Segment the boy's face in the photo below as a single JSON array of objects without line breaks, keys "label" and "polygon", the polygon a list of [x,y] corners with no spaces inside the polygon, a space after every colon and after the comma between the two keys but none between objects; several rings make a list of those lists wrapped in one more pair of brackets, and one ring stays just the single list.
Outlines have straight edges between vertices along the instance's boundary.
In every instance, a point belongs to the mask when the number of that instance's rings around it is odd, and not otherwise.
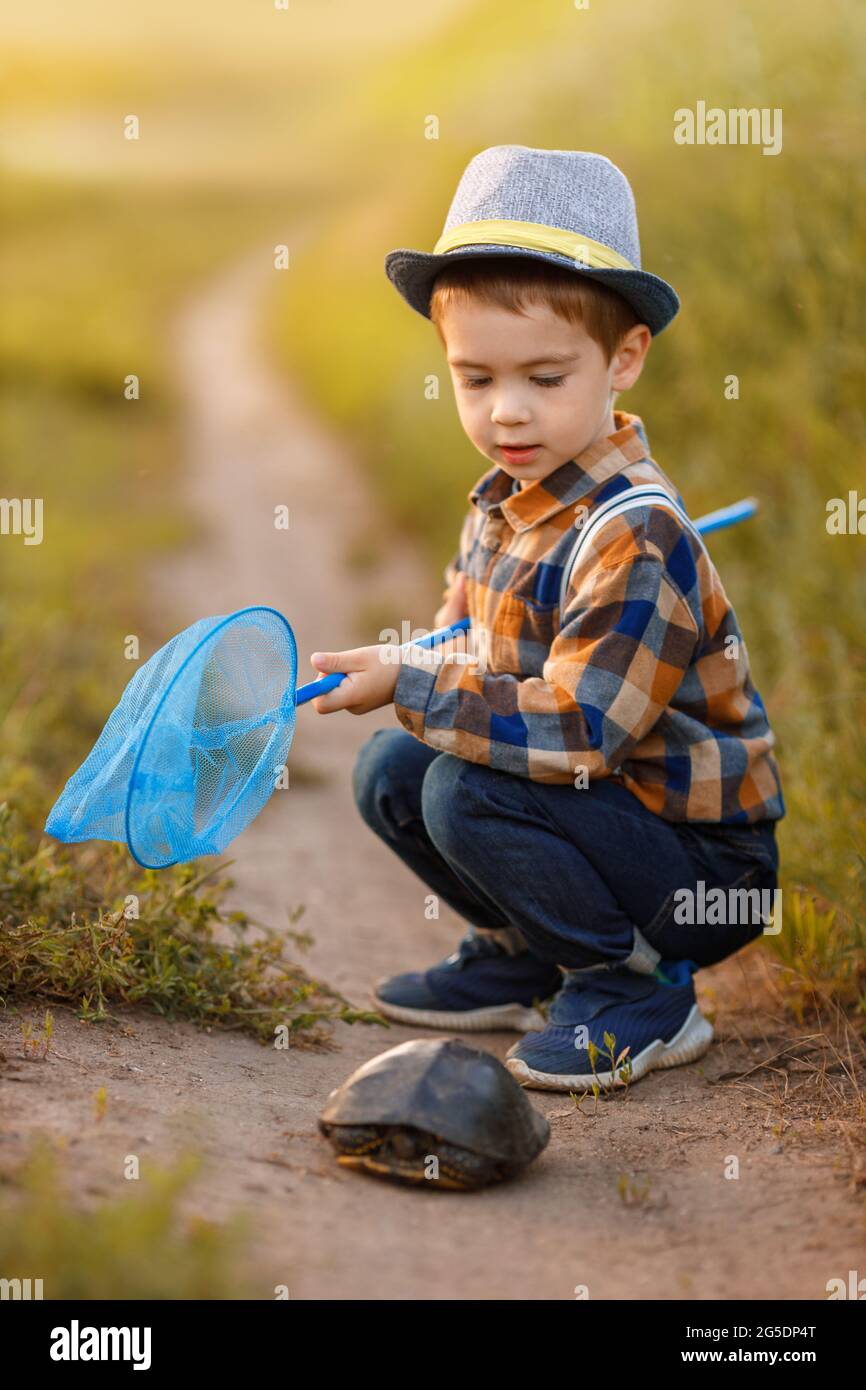
[{"label": "boy's face", "polygon": [[[478,450],[523,485],[544,477],[614,430],[612,392],[629,388],[639,376],[651,339],[650,328],[642,324],[629,329],[609,365],[600,345],[587,334],[582,324],[570,324],[543,304],[529,303],[521,314],[475,300],[450,305],[440,321],[460,419],[466,433]],[[532,452],[508,452],[508,445],[534,445]]]}]

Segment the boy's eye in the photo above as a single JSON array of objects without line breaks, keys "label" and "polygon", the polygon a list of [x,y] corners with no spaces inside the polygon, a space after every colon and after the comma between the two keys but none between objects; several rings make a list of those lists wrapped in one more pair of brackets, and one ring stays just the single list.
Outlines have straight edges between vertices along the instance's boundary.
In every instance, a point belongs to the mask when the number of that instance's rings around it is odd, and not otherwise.
[{"label": "boy's eye", "polygon": [[[554,376],[536,377],[530,379],[542,387],[559,387],[565,380],[564,374]],[[480,389],[489,383],[490,377],[461,377],[461,385],[468,389]]]}]

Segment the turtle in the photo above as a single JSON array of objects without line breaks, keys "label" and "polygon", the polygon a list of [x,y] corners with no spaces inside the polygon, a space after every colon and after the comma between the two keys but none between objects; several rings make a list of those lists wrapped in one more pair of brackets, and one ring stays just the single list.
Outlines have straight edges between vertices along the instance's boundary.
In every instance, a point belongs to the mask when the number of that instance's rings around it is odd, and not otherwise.
[{"label": "turtle", "polygon": [[523,1090],[497,1058],[453,1039],[411,1040],[394,1047],[363,1064],[332,1092],[318,1120],[319,1129],[335,1147],[340,1164],[401,1182],[421,1183],[428,1179],[430,1186],[463,1191],[512,1177],[526,1167],[547,1145],[551,1131],[545,1118],[532,1107]]}]

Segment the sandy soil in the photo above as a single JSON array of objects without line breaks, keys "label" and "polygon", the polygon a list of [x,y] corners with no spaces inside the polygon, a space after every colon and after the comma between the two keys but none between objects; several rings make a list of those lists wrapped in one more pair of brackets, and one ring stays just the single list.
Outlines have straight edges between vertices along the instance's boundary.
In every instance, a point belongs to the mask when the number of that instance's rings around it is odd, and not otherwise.
[{"label": "sandy soil", "polygon": [[[292,1298],[572,1298],[585,1285],[591,1298],[752,1299],[823,1298],[827,1280],[865,1266],[862,1189],[851,1173],[857,1158],[835,1097],[852,1094],[842,1065],[827,1046],[784,1020],[759,952],[753,949],[697,978],[704,1008],[715,1015],[717,1043],[698,1065],[652,1074],[624,1095],[577,1109],[567,1096],[527,1093],[552,1122],[552,1143],[522,1180],[474,1194],[406,1190],[344,1171],[316,1130],[316,1118],[330,1090],[362,1061],[413,1035],[409,1028],[338,1024],[332,1050],[277,1052],[235,1034],[204,1033],[134,1012],[126,1031],[80,1024],[69,1012],[56,1011],[56,1050],[42,1063],[23,1057],[17,1017],[0,1018],[0,1047],[6,1053],[2,1166],[21,1157],[36,1130],[66,1139],[71,1187],[86,1200],[117,1191],[126,1153],[166,1160],[192,1140],[208,1159],[195,1191],[194,1209],[218,1219],[239,1205],[252,1214],[264,1297],[275,1282],[287,1282]],[[159,576],[157,614],[165,638],[192,619],[258,602],[278,606],[294,625],[303,672],[311,652],[377,640],[378,633],[357,630],[359,604],[395,597],[395,618],[429,624],[441,588],[370,504],[347,441],[339,441],[264,363],[255,342],[259,308],[272,283],[265,252],[234,267],[183,311],[174,347],[187,410],[187,497],[207,537]],[[424,919],[424,888],[373,836],[354,810],[349,777],[356,750],[375,728],[394,724],[392,710],[361,718],[317,715],[309,706],[300,711],[290,763],[293,782],[232,847],[235,904],[276,926],[301,902],[316,943],[304,963],[366,1008],[370,983],[383,974],[426,965],[451,950],[463,927],[444,905],[439,922]],[[363,577],[345,565],[351,543],[371,531],[389,563]],[[516,1034],[477,1035],[476,1043],[502,1058]],[[92,1098],[101,1085],[108,1091],[107,1114],[97,1122]],[[290,530],[273,529],[273,507],[290,506]],[[730,1154],[739,1158],[739,1179],[724,1177]]]}]

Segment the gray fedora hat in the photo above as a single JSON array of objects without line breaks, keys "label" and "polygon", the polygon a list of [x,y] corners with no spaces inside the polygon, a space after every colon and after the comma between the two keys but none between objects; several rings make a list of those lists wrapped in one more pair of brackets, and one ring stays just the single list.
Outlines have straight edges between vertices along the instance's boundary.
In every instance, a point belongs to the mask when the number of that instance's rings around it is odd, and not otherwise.
[{"label": "gray fedora hat", "polygon": [[641,269],[637,217],[632,190],[623,172],[605,156],[587,152],[537,149],[519,145],[504,145],[487,148],[473,157],[461,177],[441,235],[432,253],[408,249],[392,250],[385,258],[386,275],[411,307],[429,319],[430,296],[436,274],[457,260],[507,255],[538,258],[609,285],[627,300],[654,335],[665,329],[679,309],[679,296],[665,280]]}]

